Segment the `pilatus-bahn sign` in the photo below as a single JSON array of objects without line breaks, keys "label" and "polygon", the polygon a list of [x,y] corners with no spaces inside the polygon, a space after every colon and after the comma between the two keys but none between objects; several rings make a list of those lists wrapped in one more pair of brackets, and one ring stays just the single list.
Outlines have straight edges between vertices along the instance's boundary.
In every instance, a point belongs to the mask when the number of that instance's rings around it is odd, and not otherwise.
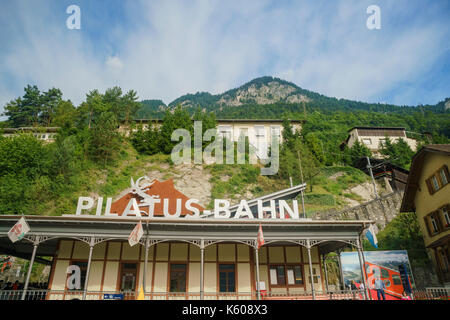
[{"label": "pilatus-bahn sign", "polygon": [[85,214],[95,206],[95,212],[96,216],[153,218],[155,217],[168,218],[201,218],[208,217],[220,219],[225,219],[229,218],[238,219],[244,218],[249,219],[261,219],[265,218],[276,219],[285,219],[287,218],[298,219],[299,215],[297,200],[292,200],[292,206],[285,200],[257,200],[252,211],[247,200],[241,200],[237,206],[231,206],[229,201],[224,199],[214,199],[214,206],[213,210],[205,210],[200,204],[198,200],[189,198],[175,188],[172,180],[168,180],[163,182],[156,180],[151,181],[146,175],[134,181],[131,177],[131,190],[113,203],[112,198],[107,198],[104,206],[104,198],[99,196],[97,200],[91,197],[79,197],[76,211],[76,215],[81,215]]}]

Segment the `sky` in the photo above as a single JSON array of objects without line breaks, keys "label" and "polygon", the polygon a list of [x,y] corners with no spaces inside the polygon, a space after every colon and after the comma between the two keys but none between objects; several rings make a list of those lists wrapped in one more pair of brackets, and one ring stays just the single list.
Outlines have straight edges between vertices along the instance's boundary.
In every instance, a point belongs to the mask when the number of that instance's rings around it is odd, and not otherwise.
[{"label": "sky", "polygon": [[[369,102],[391,103],[401,105],[434,104],[450,96],[450,0],[421,1],[411,0],[297,0],[227,0],[163,0],[159,1],[85,0],[0,0],[0,113],[8,101],[23,95],[23,88],[29,84],[38,86],[43,92],[53,87],[61,88],[65,99],[69,99],[77,105],[82,102],[89,91],[95,89],[103,90],[118,85],[125,91],[136,90],[140,99],[161,99],[167,104],[183,94],[204,91],[217,94],[239,86],[257,77],[270,75],[290,81],[303,88],[329,96]],[[372,4],[378,5],[381,13],[381,29],[369,30],[365,22],[371,15],[365,11]],[[68,29],[65,22],[72,15],[65,10],[72,4],[80,7],[80,29]]]}]

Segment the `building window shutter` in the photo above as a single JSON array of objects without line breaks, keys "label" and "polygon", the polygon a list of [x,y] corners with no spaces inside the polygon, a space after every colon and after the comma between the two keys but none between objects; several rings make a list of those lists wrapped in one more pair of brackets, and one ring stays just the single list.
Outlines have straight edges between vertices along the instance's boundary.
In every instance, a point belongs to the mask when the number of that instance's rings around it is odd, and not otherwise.
[{"label": "building window shutter", "polygon": [[443,225],[441,219],[439,210],[433,213],[433,215],[438,227],[438,232],[441,232],[443,229]]},{"label": "building window shutter", "polygon": [[444,170],[445,175],[447,179],[447,182],[450,183],[450,176],[448,168],[445,164],[442,169]]},{"label": "building window shutter", "polygon": [[432,235],[431,229],[430,228],[428,216],[425,216],[424,218],[424,222],[429,236],[431,237]]},{"label": "building window shutter", "polygon": [[430,178],[426,180],[426,185],[427,183],[428,190],[431,196],[434,192],[434,190],[432,186],[431,180]]},{"label": "building window shutter", "polygon": [[440,173],[440,169],[435,175],[437,178],[438,183],[439,187],[440,190],[444,185],[444,181],[443,181]]}]

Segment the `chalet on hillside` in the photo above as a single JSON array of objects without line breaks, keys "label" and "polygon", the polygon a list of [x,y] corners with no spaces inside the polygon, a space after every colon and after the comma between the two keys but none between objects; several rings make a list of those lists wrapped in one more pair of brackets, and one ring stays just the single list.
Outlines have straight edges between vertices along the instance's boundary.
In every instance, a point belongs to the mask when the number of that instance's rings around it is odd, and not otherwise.
[{"label": "chalet on hillside", "polygon": [[413,151],[416,151],[417,147],[417,140],[406,137],[406,132],[405,128],[401,127],[364,127],[354,127],[348,131],[349,134],[345,142],[343,142],[340,146],[342,150],[346,145],[350,148],[354,145],[356,141],[366,146],[372,153],[378,157],[382,157],[379,152],[382,146],[385,142],[388,137],[391,143],[395,143],[401,138],[408,144]]}]

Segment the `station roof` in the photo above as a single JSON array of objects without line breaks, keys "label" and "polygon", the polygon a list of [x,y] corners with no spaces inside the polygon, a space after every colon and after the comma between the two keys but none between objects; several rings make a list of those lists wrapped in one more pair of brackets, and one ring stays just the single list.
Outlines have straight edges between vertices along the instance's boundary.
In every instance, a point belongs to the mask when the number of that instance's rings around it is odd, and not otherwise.
[{"label": "station roof", "polygon": [[[142,218],[144,234],[156,241],[181,241],[188,242],[202,239],[206,241],[231,242],[243,242],[256,240],[259,225],[261,225],[266,243],[291,244],[295,241],[308,239],[316,241],[322,253],[330,252],[349,245],[349,241],[357,239],[362,231],[374,221],[334,221],[295,219],[276,220],[272,219],[191,219]],[[37,257],[55,256],[59,239],[76,239],[80,240],[92,237],[105,240],[118,240],[127,241],[129,235],[140,219],[132,217],[110,217],[87,215],[72,216],[25,216],[31,230],[28,235],[48,237],[47,240],[39,244],[37,251]],[[33,246],[30,241],[24,239],[13,244],[7,236],[8,231],[18,220],[19,216],[0,216],[0,253],[28,259],[31,255]]]}]

